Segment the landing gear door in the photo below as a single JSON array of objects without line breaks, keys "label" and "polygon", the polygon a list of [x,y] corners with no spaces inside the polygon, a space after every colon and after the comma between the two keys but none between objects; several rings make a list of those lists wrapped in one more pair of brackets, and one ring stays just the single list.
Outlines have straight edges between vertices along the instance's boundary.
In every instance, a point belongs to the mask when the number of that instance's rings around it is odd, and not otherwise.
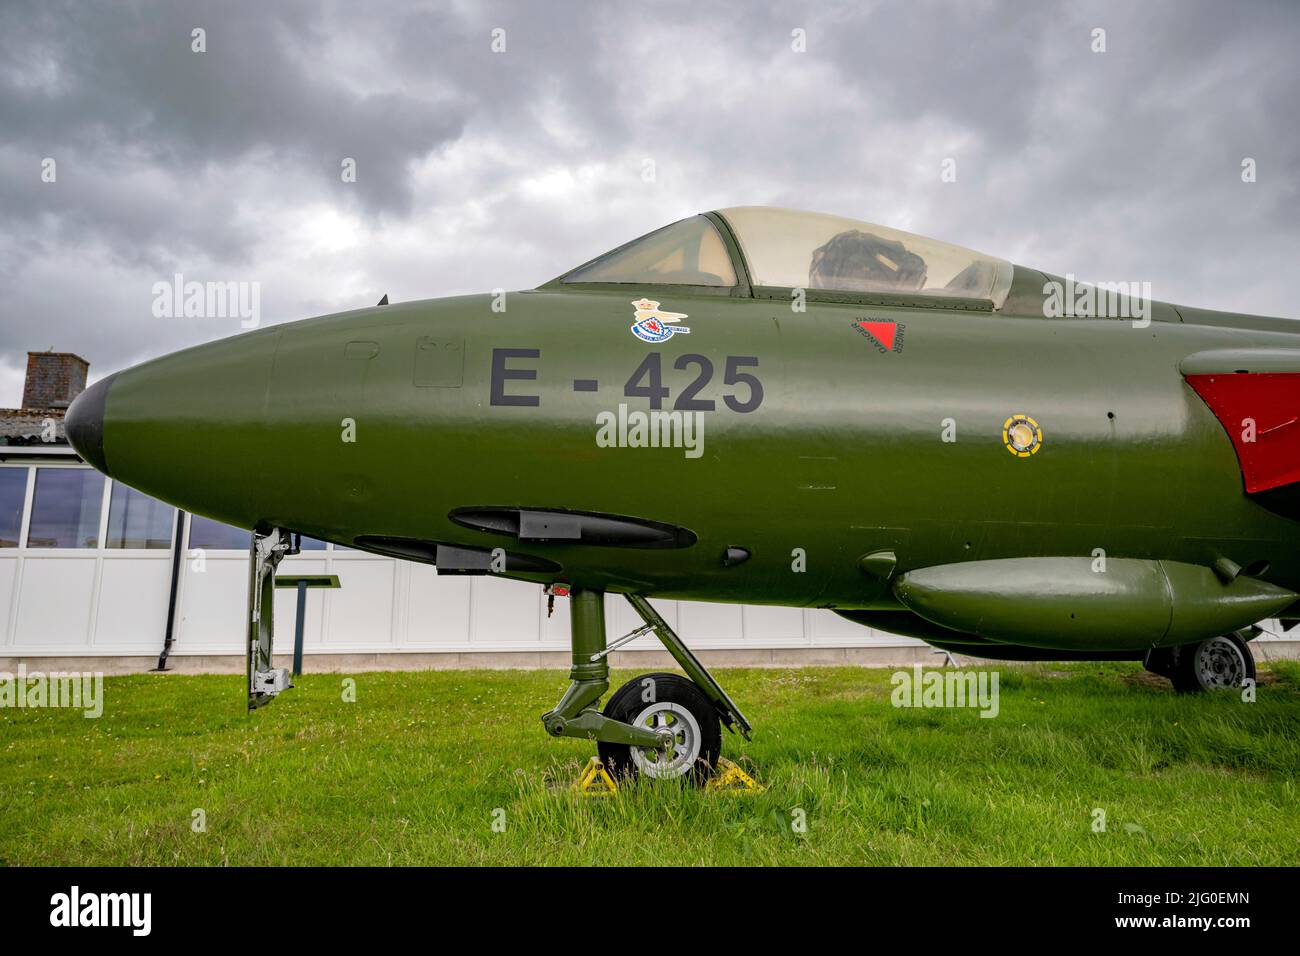
[{"label": "landing gear door", "polygon": [[248,592],[247,647],[248,707],[250,711],[270,702],[280,692],[292,686],[287,669],[273,667],[274,597],[275,571],[284,556],[298,552],[295,536],[287,530],[277,528],[266,534],[253,531],[250,549],[250,572]]}]

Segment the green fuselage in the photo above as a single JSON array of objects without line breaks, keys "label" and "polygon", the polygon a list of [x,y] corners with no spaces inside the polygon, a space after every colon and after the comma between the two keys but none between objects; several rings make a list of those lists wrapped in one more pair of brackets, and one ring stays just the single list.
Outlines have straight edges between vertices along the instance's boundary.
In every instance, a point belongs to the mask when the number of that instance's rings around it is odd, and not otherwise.
[{"label": "green fuselage", "polygon": [[[241,526],[281,526],[344,544],[372,535],[545,557],[561,571],[512,577],[672,598],[848,608],[896,608],[889,586],[859,567],[864,554],[892,550],[899,571],[977,560],[1091,554],[1208,564],[1225,556],[1242,566],[1268,560],[1267,580],[1300,591],[1294,521],[1268,511],[1243,493],[1242,475],[1225,429],[1179,374],[1178,361],[1204,349],[1300,346],[1300,334],[1165,321],[1137,328],[1132,322],[811,301],[797,312],[789,301],[630,287],[624,290],[543,290],[389,305],[267,328],[151,361],[115,376],[103,410],[103,465],[112,476],[183,508]],[[465,507],[514,507],[627,516],[686,528],[698,538],[690,548],[649,549],[507,539],[454,522],[448,512]],[[704,423],[699,456],[682,447],[602,447],[597,434],[611,415],[650,411],[655,400],[668,413],[679,400]],[[633,301],[645,295],[682,314],[690,331],[651,345],[632,334]],[[1016,413],[1032,417],[1042,429],[1041,447],[1022,458],[1004,445],[1003,424]],[[853,327],[872,318],[895,322],[902,335],[890,350]],[[747,549],[749,561],[724,565],[727,548]]]}]

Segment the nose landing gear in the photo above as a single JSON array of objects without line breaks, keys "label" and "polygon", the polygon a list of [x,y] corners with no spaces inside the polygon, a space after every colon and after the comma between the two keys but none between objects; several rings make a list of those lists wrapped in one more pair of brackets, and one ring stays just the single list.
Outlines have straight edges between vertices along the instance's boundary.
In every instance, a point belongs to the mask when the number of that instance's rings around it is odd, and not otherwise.
[{"label": "nose landing gear", "polygon": [[[643,774],[654,779],[687,779],[700,784],[705,783],[717,764],[721,749],[721,725],[748,738],[752,727],[731,699],[643,596],[626,596],[645,624],[607,647],[605,634],[602,591],[571,590],[572,683],[555,708],[542,717],[549,734],[596,740],[602,762],[616,778]],[[608,688],[608,654],[615,648],[653,630],[690,679],[668,673],[643,674],[622,686],[600,712],[595,706]]]}]

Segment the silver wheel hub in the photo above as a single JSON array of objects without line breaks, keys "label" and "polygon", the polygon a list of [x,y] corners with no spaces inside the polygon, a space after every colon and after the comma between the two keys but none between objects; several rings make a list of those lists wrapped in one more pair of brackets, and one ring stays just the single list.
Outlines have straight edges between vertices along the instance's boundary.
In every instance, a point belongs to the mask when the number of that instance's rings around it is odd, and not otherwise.
[{"label": "silver wheel hub", "polygon": [[646,707],[631,721],[633,725],[659,733],[671,740],[671,745],[660,749],[645,749],[635,746],[630,747],[631,757],[639,772],[654,779],[670,779],[680,777],[689,771],[700,756],[702,741],[700,727],[694,716],[681,705],[669,702],[657,702]]},{"label": "silver wheel hub", "polygon": [[1246,675],[1246,664],[1240,648],[1232,641],[1222,636],[1205,642],[1197,648],[1194,661],[1195,674],[1200,684],[1207,689],[1235,688],[1243,685]]}]

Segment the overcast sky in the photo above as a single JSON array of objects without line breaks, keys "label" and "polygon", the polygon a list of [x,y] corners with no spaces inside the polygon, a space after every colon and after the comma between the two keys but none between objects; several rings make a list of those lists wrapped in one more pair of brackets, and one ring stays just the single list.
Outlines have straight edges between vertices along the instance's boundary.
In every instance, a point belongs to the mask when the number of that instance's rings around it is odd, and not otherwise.
[{"label": "overcast sky", "polygon": [[[386,292],[394,301],[536,285],[620,242],[697,211],[742,204],[784,205],[856,217],[960,243],[1023,264],[1093,280],[1152,282],[1154,298],[1246,312],[1300,316],[1294,293],[1300,257],[1299,3],[1087,2],[702,3],[698,2],[511,3],[84,2],[0,1],[0,408],[18,405],[27,350],[74,350],[90,361],[92,379],[155,355],[240,331],[238,319],[154,318],[152,286],[179,273],[191,280],[260,282],[263,325],[373,304]],[[343,159],[356,160],[356,182],[342,181]],[[1243,159],[1255,160],[1256,182],[1242,182]],[[205,30],[206,52],[193,52],[193,29]],[[956,182],[942,181],[944,160],[955,160]],[[43,160],[54,159],[55,182],[42,181]],[[1104,29],[1105,52],[1094,52],[1094,29]]]}]

